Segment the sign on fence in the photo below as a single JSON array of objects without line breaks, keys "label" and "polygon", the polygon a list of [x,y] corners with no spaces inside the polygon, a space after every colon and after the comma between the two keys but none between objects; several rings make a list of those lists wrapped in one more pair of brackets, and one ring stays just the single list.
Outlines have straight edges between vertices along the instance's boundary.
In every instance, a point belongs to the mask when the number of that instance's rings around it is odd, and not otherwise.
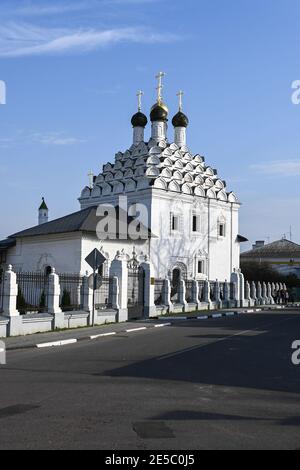
[{"label": "sign on fence", "polygon": [[[92,326],[96,325],[95,324],[95,292],[97,289],[97,280],[98,276],[95,272],[105,263],[106,259],[98,249],[94,249],[85,259],[86,262],[92,267],[93,271],[92,279],[93,299],[93,303],[92,322]],[[102,285],[100,284],[99,288]]]},{"label": "sign on fence", "polygon": [[106,259],[98,249],[94,249],[85,259],[85,260],[91,267],[95,272],[106,260]]}]

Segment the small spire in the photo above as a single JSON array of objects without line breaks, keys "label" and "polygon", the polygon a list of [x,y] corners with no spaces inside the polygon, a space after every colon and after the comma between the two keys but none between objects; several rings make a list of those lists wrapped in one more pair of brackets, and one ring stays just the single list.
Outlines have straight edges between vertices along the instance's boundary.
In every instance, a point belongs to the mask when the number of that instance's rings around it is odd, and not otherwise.
[{"label": "small spire", "polygon": [[137,94],[138,100],[138,112],[141,112],[142,106],[142,97],[144,94],[145,93],[141,90],[139,90]]},{"label": "small spire", "polygon": [[39,210],[48,210],[48,208],[45,202],[45,200],[43,196],[42,198],[42,202],[39,208]]},{"label": "small spire", "polygon": [[181,89],[177,94],[177,95],[179,99],[179,111],[182,112],[183,108],[183,97],[184,93]]},{"label": "small spire", "polygon": [[91,169],[88,174],[89,180],[89,188],[92,189],[93,189],[94,181],[94,175]]},{"label": "small spire", "polygon": [[156,75],[156,79],[158,79],[158,87],[156,88],[157,90],[157,100],[158,104],[161,104],[163,100],[162,99],[162,91],[163,87],[162,80],[164,76],[165,78],[166,73],[164,72],[159,72],[157,76]]}]

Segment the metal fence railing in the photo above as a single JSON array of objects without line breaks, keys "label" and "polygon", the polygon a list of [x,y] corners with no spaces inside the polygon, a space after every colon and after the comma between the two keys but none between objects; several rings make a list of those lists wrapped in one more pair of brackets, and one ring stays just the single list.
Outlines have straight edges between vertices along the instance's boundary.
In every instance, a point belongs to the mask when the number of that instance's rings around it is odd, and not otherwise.
[{"label": "metal fence railing", "polygon": [[82,293],[83,277],[78,274],[59,274],[59,279],[61,291],[60,296],[60,306],[63,311],[73,311],[82,309]]},{"label": "metal fence railing", "polygon": [[106,277],[101,277],[100,285],[95,291],[95,306],[96,310],[104,310],[112,307],[112,278]]},{"label": "metal fence railing", "polygon": [[191,303],[193,299],[193,281],[189,280],[188,279],[185,283],[186,289],[186,302]]},{"label": "metal fence railing", "polygon": [[204,302],[205,297],[204,296],[204,282],[205,281],[201,280],[199,281],[198,282],[198,298],[200,302]]},{"label": "metal fence railing", "polygon": [[210,283],[210,298],[212,302],[216,301],[216,282],[212,281]]},{"label": "metal fence railing", "polygon": [[154,297],[154,301],[155,305],[163,305],[163,293],[165,280],[161,279],[155,279]]},{"label": "metal fence railing", "polygon": [[48,294],[48,288],[49,284],[47,275],[40,273],[24,272],[16,273],[17,279],[18,288],[17,301],[17,309],[21,314],[32,313],[47,312]]}]

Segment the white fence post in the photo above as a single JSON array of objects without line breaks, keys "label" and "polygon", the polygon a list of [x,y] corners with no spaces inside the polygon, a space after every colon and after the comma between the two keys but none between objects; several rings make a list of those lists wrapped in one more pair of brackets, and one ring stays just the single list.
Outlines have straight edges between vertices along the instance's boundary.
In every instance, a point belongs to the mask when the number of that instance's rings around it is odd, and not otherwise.
[{"label": "white fence post", "polygon": [[226,307],[230,307],[230,283],[227,282],[227,280],[225,280],[224,285],[224,297],[223,301]]},{"label": "white fence post", "polygon": [[128,266],[127,259],[125,254],[118,251],[115,258],[112,262],[110,268],[110,277],[117,277],[119,285],[119,296],[118,303],[119,307],[117,317],[117,322],[123,322],[128,320]]},{"label": "white fence post", "polygon": [[169,312],[172,310],[173,305],[171,301],[171,284],[169,279],[167,277],[164,281],[163,292],[163,304],[168,308]]},{"label": "white fence post", "polygon": [[267,286],[265,282],[263,282],[262,285],[262,299],[263,305],[264,305],[268,304],[267,291]]},{"label": "white fence post", "polygon": [[183,305],[183,307],[184,311],[185,311],[188,305],[187,301],[186,300],[186,288],[185,281],[182,279],[180,279],[179,284],[178,290],[178,294],[179,304]]},{"label": "white fence post", "polygon": [[18,287],[17,282],[16,275],[13,271],[11,265],[9,265],[6,272],[4,274],[3,299],[3,316],[9,317],[8,334],[10,336],[17,336],[23,334],[23,324],[22,317],[19,313],[17,309],[17,303]]},{"label": "white fence post", "polygon": [[59,305],[60,301],[60,295],[61,291],[60,287],[59,276],[55,272],[55,268],[51,267],[51,272],[48,277],[49,286],[48,289],[48,313],[54,315],[54,329],[63,328],[65,327],[64,320],[64,314],[61,309]]},{"label": "white fence post", "polygon": [[111,297],[110,301],[113,309],[118,310],[119,310],[120,306],[119,305],[119,282],[118,277],[114,276],[112,279]]},{"label": "white fence post", "polygon": [[240,273],[235,270],[234,271],[231,275],[231,284],[232,282],[235,286],[234,291],[234,303],[236,307],[239,307],[240,305],[240,298],[241,300],[240,293]]},{"label": "white fence post", "polygon": [[210,282],[207,280],[205,280],[204,283],[204,302],[208,304],[208,308],[212,307],[211,306],[210,288]]},{"label": "white fence post", "polygon": [[262,305],[263,304],[262,293],[262,287],[260,282],[258,282],[257,285],[257,297],[258,305]]},{"label": "white fence post", "polygon": [[251,290],[250,285],[248,281],[246,281],[245,284],[245,302],[247,307],[250,307],[251,305]]},{"label": "white fence post", "polygon": [[198,309],[200,305],[199,296],[199,285],[197,280],[195,278],[192,282],[192,303],[196,304],[196,308]]},{"label": "white fence post", "polygon": [[275,302],[274,301],[272,294],[272,286],[270,282],[267,285],[267,293],[268,301],[270,305],[274,305]]}]

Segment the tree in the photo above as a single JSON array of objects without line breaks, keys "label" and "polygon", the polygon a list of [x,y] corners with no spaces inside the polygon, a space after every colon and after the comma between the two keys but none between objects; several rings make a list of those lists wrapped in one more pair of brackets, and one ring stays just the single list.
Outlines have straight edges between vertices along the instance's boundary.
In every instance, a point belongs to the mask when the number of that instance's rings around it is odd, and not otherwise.
[{"label": "tree", "polygon": [[271,264],[267,262],[247,261],[241,261],[241,269],[244,276],[247,281],[252,282],[252,281],[259,282],[264,282],[285,283],[289,288],[296,287],[300,287],[300,279],[298,279],[296,275],[293,274],[285,275],[276,270]]}]

